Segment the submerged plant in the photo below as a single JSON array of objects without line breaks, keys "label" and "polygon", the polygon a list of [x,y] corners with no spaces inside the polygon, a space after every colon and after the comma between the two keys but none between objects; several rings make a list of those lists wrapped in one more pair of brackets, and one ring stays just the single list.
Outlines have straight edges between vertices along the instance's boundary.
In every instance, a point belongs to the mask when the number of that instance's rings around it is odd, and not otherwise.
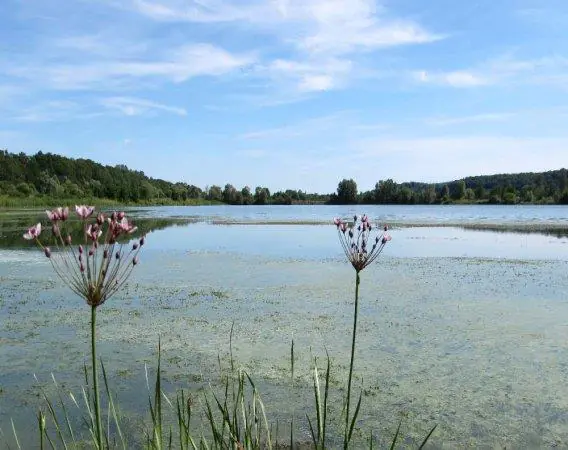
[{"label": "submerged plant", "polygon": [[352,418],[350,416],[350,403],[356,341],[360,276],[360,272],[375,261],[391,238],[387,231],[387,227],[376,227],[371,224],[367,216],[353,216],[353,222],[349,223],[337,218],[334,220],[340,241],[348,260],[356,271],[353,326],[350,364],[347,391],[345,403],[344,449],[347,449],[351,438],[361,402],[361,395],[359,395],[358,403]]},{"label": "submerged plant", "polygon": [[60,207],[46,213],[51,223],[52,245],[44,245],[40,239],[42,229],[41,222],[32,227],[23,235],[24,239],[35,241],[50,261],[55,272],[72,291],[84,299],[91,308],[91,353],[92,367],[94,420],[93,431],[98,450],[103,449],[103,435],[101,418],[96,356],[96,309],[119,290],[127,280],[138,260],[138,254],[144,243],[144,236],[132,244],[119,241],[122,236],[132,235],[137,229],[126,217],[125,212],[113,212],[108,218],[101,212],[92,220],[95,208],[91,206],[81,205],[75,207],[77,215],[81,221],[83,236],[81,243],[74,245],[72,237],[66,228],[69,217],[69,209]]}]

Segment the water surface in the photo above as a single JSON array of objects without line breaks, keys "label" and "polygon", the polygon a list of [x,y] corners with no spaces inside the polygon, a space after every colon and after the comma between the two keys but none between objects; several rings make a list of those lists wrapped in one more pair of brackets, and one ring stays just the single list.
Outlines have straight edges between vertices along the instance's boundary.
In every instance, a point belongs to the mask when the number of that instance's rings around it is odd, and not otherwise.
[{"label": "water surface", "polygon": [[[457,227],[411,227],[411,220],[434,225],[458,221],[497,221],[508,210],[512,213],[501,222],[564,223],[565,207],[498,208],[447,208],[452,219],[436,217],[444,207],[380,207],[364,210],[371,215],[390,214],[393,221],[408,225],[391,231],[393,237],[380,260],[362,273],[361,310],[356,367],[356,385],[364,394],[360,426],[374,430],[380,443],[388,442],[402,416],[407,443],[418,442],[436,422],[438,427],[433,443],[440,448],[544,448],[568,446],[568,328],[568,238],[545,234],[479,231]],[[138,208],[135,213],[151,219],[183,216],[192,220],[152,229],[128,287],[100,308],[99,347],[127,415],[129,429],[138,430],[146,406],[144,364],[154,365],[158,335],[162,341],[165,384],[168,393],[185,386],[196,392],[219,381],[218,354],[226,362],[230,325],[235,322],[234,358],[258,380],[268,410],[285,424],[293,414],[301,425],[305,412],[312,412],[310,374],[313,356],[323,357],[327,349],[332,360],[334,407],[338,404],[347,373],[352,307],[353,270],[344,260],[333,225],[316,225],[329,217],[352,215],[353,208],[315,207],[223,208]],[[5,434],[11,429],[10,416],[26,440],[24,448],[34,448],[38,385],[49,389],[51,372],[62,385],[78,393],[82,382],[82,363],[88,359],[88,308],[57,281],[46,259],[36,250],[21,244],[0,249],[0,426]],[[292,388],[289,381],[289,356],[291,339],[295,339],[297,380]],[[314,219],[312,225],[293,224]]]}]

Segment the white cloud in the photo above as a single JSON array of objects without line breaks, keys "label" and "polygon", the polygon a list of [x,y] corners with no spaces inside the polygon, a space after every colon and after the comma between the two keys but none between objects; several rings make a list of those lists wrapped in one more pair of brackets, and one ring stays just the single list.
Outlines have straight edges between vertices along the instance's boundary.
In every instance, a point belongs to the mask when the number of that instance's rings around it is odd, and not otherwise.
[{"label": "white cloud", "polygon": [[415,80],[426,84],[445,85],[458,88],[476,87],[486,85],[492,84],[492,80],[476,74],[467,71],[435,72],[422,71],[413,73]]},{"label": "white cloud", "polygon": [[484,86],[508,84],[509,85],[532,84],[554,85],[565,88],[568,81],[566,73],[568,66],[568,58],[558,56],[534,59],[516,59],[506,55],[488,60],[471,69],[448,71],[417,71],[412,74],[414,80],[423,84],[443,85],[458,88],[470,88]]},{"label": "white cloud", "polygon": [[342,86],[352,71],[352,62],[345,60],[332,58],[324,60],[312,60],[299,61],[276,59],[266,67],[258,67],[256,73],[262,76],[267,76],[280,84],[292,84],[294,89],[301,93],[317,91],[323,91]]},{"label": "white cloud", "polygon": [[108,98],[102,99],[100,103],[107,108],[118,110],[125,115],[130,116],[135,116],[144,114],[150,111],[156,110],[168,112],[180,116],[187,116],[187,111],[183,108],[170,106],[162,104],[139,98],[127,97],[112,97]]},{"label": "white cloud", "polygon": [[188,44],[170,51],[162,57],[148,57],[144,59],[123,60],[119,58],[93,60],[89,58],[75,64],[43,65],[6,68],[7,72],[13,75],[47,83],[54,88],[63,90],[70,89],[110,89],[126,85],[134,78],[154,78],[164,80],[168,80],[179,83],[198,76],[219,76],[252,63],[254,59],[251,55],[234,55],[223,49],[209,44]]},{"label": "white cloud", "polygon": [[[264,32],[277,37],[285,45],[296,52],[288,62],[295,67],[284,68],[281,60],[263,64],[273,71],[287,72],[295,78],[295,88],[299,93],[343,88],[355,73],[351,68],[354,64],[354,56],[362,52],[368,52],[395,46],[430,43],[445,37],[432,33],[413,21],[391,17],[386,10],[377,7],[375,0],[274,0],[270,1],[214,0],[132,0],[131,7],[137,12],[155,20],[166,21],[210,22],[240,22],[257,27]],[[358,67],[358,73],[365,72],[365,67]]]},{"label": "white cloud", "polygon": [[28,107],[21,108],[20,112],[11,119],[24,122],[55,122],[90,119],[102,115],[102,113],[85,108],[82,104],[69,100],[52,100],[50,101],[40,102]]},{"label": "white cloud", "polygon": [[201,22],[219,22],[242,21],[269,30],[273,33],[281,35],[301,49],[310,52],[323,52],[337,55],[359,50],[370,50],[393,46],[412,44],[420,44],[442,39],[442,35],[432,34],[411,20],[393,19],[388,16],[386,11],[377,7],[375,0],[291,0],[251,1],[235,0],[231,1],[207,0],[163,0],[159,1],[141,0],[132,0],[131,6],[136,11],[155,20]]}]

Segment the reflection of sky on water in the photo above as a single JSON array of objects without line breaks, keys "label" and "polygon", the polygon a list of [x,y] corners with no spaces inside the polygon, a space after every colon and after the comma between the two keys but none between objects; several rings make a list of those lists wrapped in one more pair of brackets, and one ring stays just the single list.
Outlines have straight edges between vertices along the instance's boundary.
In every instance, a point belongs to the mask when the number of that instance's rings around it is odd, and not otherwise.
[{"label": "reflection of sky on water", "polygon": [[373,220],[390,223],[429,223],[433,224],[456,223],[492,223],[496,224],[519,223],[552,223],[568,225],[568,207],[560,205],[355,205],[305,205],[283,206],[274,205],[264,206],[234,206],[223,205],[219,206],[206,206],[188,207],[180,206],[132,208],[133,214],[143,217],[189,217],[235,221],[303,221],[319,223],[331,222],[334,217],[351,217],[355,214],[365,213]]},{"label": "reflection of sky on water", "polygon": [[[252,255],[298,259],[315,259],[341,257],[341,250],[338,244],[335,227],[331,226],[296,225],[215,225],[196,223],[153,232],[149,235],[148,248],[196,251],[212,251],[238,253]],[[385,255],[396,257],[468,257],[522,259],[568,259],[568,238],[558,238],[544,235],[466,230],[448,227],[438,228],[420,227],[422,228],[400,228],[389,231],[394,240],[384,249]]]}]

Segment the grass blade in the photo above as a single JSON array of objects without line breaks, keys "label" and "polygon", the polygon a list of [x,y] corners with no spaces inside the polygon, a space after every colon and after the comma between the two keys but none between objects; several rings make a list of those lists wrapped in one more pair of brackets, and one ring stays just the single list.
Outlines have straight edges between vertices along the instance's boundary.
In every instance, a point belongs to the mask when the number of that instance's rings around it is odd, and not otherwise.
[{"label": "grass blade", "polygon": [[396,443],[398,439],[402,422],[402,418],[398,425],[396,432],[391,445],[390,448],[390,450],[394,450]]},{"label": "grass blade", "polygon": [[421,444],[419,448],[419,450],[423,449],[423,448],[426,444],[437,427],[437,423],[430,431]]}]

